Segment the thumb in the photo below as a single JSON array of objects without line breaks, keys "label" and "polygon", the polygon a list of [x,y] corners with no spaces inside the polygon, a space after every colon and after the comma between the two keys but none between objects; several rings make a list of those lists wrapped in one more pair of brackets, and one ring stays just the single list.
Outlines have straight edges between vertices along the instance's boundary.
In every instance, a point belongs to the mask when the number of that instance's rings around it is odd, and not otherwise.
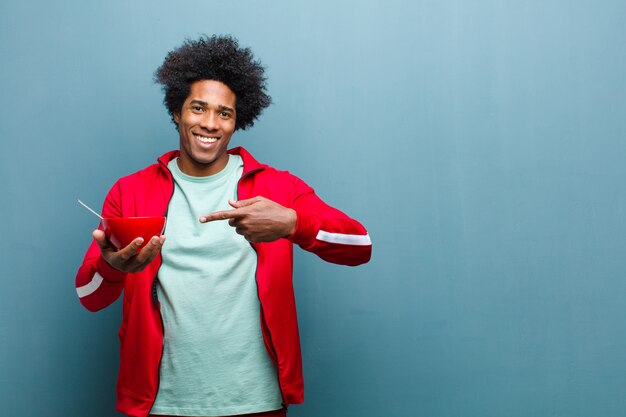
[{"label": "thumb", "polygon": [[237,201],[233,200],[229,200],[229,204],[234,208],[239,208],[251,205],[255,203],[256,199],[252,198],[254,199],[239,200]]},{"label": "thumb", "polygon": [[92,232],[92,236],[95,241],[100,244],[105,242],[105,233],[101,230],[97,229]]},{"label": "thumb", "polygon": [[105,235],[104,231],[97,229],[93,231],[92,236],[93,238],[101,249],[106,249],[109,245],[109,244]]}]

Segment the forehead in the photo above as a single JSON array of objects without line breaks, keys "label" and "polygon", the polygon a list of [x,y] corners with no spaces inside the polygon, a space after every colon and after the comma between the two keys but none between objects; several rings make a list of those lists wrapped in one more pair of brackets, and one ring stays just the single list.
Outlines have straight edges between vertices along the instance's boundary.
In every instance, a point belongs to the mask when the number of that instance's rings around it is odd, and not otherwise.
[{"label": "forehead", "polygon": [[219,105],[234,106],[236,101],[236,97],[233,91],[225,84],[219,81],[213,80],[200,80],[191,84],[190,92],[187,101],[197,100],[211,104]]}]

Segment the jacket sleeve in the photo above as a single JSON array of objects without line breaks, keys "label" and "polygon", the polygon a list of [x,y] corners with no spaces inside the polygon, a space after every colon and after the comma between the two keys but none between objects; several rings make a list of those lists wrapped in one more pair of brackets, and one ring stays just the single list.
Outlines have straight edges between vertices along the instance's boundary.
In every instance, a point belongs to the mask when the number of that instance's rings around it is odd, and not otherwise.
[{"label": "jacket sleeve", "polygon": [[295,232],[288,239],[302,248],[315,254],[328,262],[345,265],[354,266],[368,262],[371,256],[372,244],[367,230],[358,222],[337,209],[330,206],[321,200],[315,193],[313,189],[301,180],[292,176],[294,195],[292,208],[297,212],[297,220]]},{"label": "jacket sleeve", "polygon": [[[84,260],[77,273],[75,282],[77,294],[82,305],[90,311],[97,311],[113,303],[120,295],[125,283],[126,273],[115,269],[108,264],[101,255],[100,247],[93,240],[84,257]],[[103,217],[121,217],[120,196],[118,183],[117,182],[109,192],[105,200],[102,212]]]}]

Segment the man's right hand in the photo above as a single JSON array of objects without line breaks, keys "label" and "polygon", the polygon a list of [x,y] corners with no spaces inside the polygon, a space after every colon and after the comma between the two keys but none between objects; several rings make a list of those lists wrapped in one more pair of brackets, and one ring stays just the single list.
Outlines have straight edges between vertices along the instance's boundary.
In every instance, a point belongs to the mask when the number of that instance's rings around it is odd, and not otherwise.
[{"label": "man's right hand", "polygon": [[102,256],[107,263],[112,267],[122,272],[133,273],[141,271],[149,264],[151,263],[161,250],[165,240],[165,235],[153,236],[147,244],[139,252],[137,251],[143,242],[143,238],[137,238],[123,249],[117,250],[109,241],[106,237],[103,231],[98,229],[91,234],[101,250]]}]

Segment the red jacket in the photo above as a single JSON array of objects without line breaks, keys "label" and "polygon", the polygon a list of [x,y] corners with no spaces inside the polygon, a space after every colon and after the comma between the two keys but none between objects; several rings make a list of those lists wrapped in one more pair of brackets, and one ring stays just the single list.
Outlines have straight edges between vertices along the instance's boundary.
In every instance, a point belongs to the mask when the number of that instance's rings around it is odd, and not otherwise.
[{"label": "red jacket", "polygon": [[[259,163],[243,148],[235,148],[228,152],[243,157],[244,170],[238,185],[238,198],[243,200],[261,195],[297,212],[297,225],[293,235],[273,242],[252,244],[257,253],[257,265],[256,278],[261,309],[260,323],[267,351],[277,367],[279,383],[285,405],[303,402],[303,381],[300,346],[292,279],[292,256],[294,243],[330,262],[347,265],[357,265],[369,261],[371,253],[371,243],[365,227],[338,210],[329,206],[316,196],[312,188],[295,176]],[[121,355],[117,389],[117,409],[131,416],[146,417],[154,402],[159,382],[159,369],[162,352],[163,330],[156,290],[155,279],[162,261],[160,255],[141,272],[129,274],[114,269],[105,262],[96,243],[92,242],[77,273],[76,286],[81,303],[90,311],[97,311],[114,302],[124,289],[123,318],[119,333],[121,344]],[[167,167],[168,162],[179,155],[179,151],[172,151],[159,158],[157,163],[117,181],[106,197],[102,212],[103,217],[158,216],[166,214],[174,188],[172,176]]]}]

